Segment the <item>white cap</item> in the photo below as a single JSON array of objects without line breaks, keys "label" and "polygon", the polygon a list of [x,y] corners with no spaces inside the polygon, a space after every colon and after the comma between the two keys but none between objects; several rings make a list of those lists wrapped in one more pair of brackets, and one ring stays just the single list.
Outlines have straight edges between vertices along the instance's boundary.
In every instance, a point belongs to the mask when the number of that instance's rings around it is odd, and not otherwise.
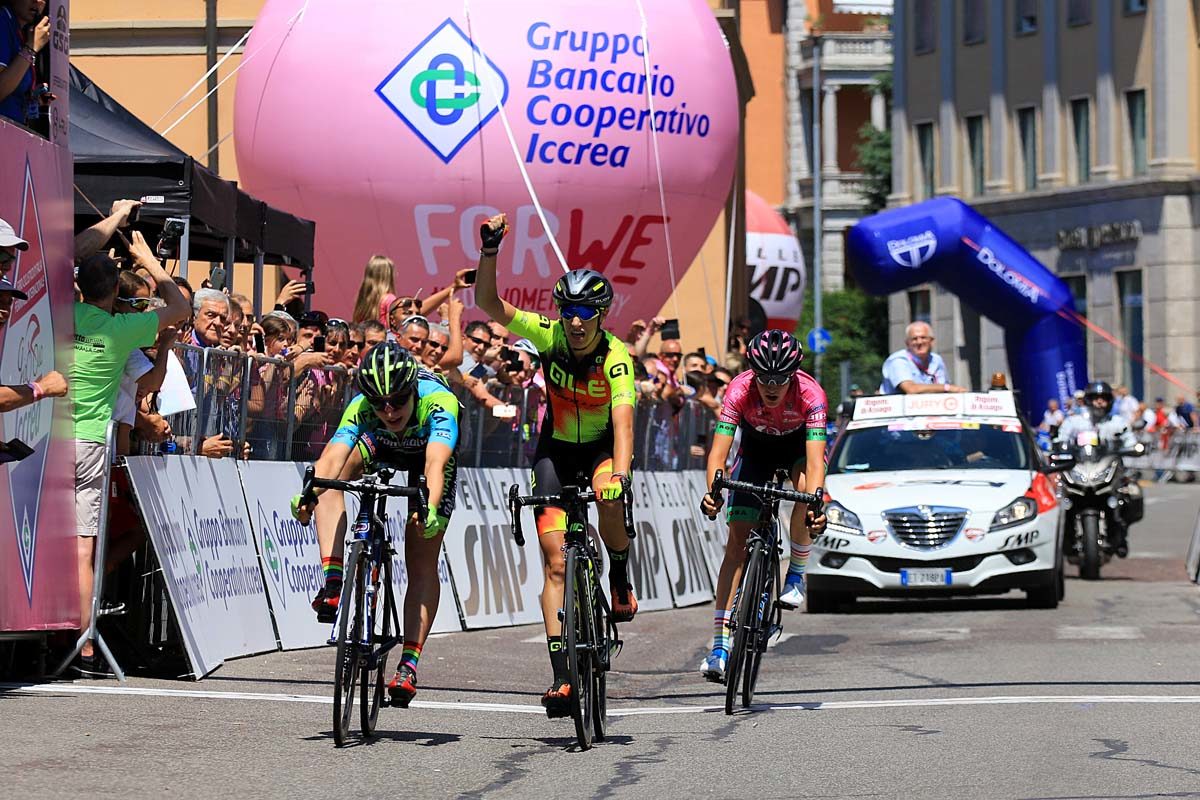
[{"label": "white cap", "polygon": [[14,246],[18,249],[23,251],[28,250],[28,243],[17,235],[13,227],[5,220],[0,217],[0,247],[10,247]]}]

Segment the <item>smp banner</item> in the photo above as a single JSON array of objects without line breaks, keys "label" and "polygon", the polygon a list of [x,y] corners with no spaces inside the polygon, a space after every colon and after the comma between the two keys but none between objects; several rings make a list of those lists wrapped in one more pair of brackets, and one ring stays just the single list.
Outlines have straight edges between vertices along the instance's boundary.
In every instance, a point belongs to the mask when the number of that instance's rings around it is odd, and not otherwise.
[{"label": "smp banner", "polygon": [[689,492],[690,490],[681,473],[658,472],[642,476],[647,483],[654,506],[654,518],[666,560],[666,565],[675,605],[681,607],[708,602],[713,599],[713,588],[699,526],[692,510],[697,501]]},{"label": "smp banner", "polygon": [[237,466],[231,459],[216,460],[186,456],[145,456],[126,458],[132,486],[163,572],[172,604],[195,677],[203,677],[221,665],[225,659],[275,650],[277,643],[267,599],[267,591],[255,544],[254,526],[248,517]]},{"label": "smp banner", "polygon": [[750,271],[749,286],[750,297],[761,305],[766,316],[767,327],[793,332],[801,316],[806,283],[805,263],[799,241],[785,219],[762,198],[753,192],[746,191],[746,263]]},{"label": "smp banner", "polygon": [[699,508],[700,499],[708,490],[705,481],[705,472],[698,470],[690,470],[678,474],[684,484],[684,496],[691,505],[690,510],[700,538],[700,543],[712,585],[716,586],[720,567],[723,560],[728,537],[728,529],[721,511],[716,520],[710,520],[702,514]]},{"label": "smp banner", "polygon": [[673,601],[670,578],[667,571],[667,554],[657,520],[655,508],[654,473],[634,472],[633,481],[635,539],[631,543],[628,571],[641,612],[673,608]]},{"label": "smp banner", "polygon": [[[20,440],[35,450],[27,459],[0,465],[0,632],[77,628],[79,614],[74,507],[74,460],[71,407],[67,399],[45,400],[0,415],[0,441]],[[0,121],[0,214],[28,244],[8,270],[8,277],[28,299],[15,299],[6,321],[0,325],[0,384],[22,385],[55,370],[67,373],[73,338],[73,221],[71,200],[71,153],[13,124]],[[65,4],[51,3],[52,14],[65,14]]]}]

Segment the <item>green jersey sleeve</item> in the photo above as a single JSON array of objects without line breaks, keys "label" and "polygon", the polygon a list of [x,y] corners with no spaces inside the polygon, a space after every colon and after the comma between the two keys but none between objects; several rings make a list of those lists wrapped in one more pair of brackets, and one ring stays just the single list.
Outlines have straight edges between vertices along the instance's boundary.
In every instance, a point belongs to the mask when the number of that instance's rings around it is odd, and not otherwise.
[{"label": "green jersey sleeve", "polygon": [[631,356],[624,342],[609,333],[609,352],[605,362],[605,374],[610,386],[611,405],[615,407],[625,405],[634,406],[636,402],[636,389],[633,374],[633,365]]},{"label": "green jersey sleeve", "polygon": [[516,336],[528,339],[540,352],[546,352],[550,350],[554,341],[554,323],[545,316],[522,310],[517,309],[512,321],[505,327]]}]

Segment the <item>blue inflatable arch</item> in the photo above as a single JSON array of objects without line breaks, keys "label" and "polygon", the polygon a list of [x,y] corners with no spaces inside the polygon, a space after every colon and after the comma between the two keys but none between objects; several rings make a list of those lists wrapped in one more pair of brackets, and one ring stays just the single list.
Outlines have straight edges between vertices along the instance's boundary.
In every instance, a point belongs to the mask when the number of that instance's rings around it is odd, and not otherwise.
[{"label": "blue inflatable arch", "polygon": [[1018,391],[1018,404],[1032,424],[1039,422],[1047,399],[1057,397],[1064,406],[1075,390],[1086,384],[1087,370],[1084,334],[1075,317],[1074,302],[1067,285],[1007,235],[966,204],[954,198],[938,198],[903,208],[886,211],[866,218],[850,229],[846,255],[856,280],[868,292],[879,295],[890,294],[926,282],[936,282],[1004,329],[1012,387]]}]

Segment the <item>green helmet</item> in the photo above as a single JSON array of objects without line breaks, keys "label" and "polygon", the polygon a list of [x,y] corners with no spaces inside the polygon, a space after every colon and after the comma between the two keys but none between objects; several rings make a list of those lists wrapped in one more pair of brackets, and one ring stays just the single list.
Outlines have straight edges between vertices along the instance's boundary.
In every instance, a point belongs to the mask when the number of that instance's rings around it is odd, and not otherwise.
[{"label": "green helmet", "polygon": [[385,398],[405,395],[412,391],[417,382],[419,367],[408,351],[393,341],[384,341],[373,346],[364,357],[358,373],[357,384],[360,391],[369,401],[375,401]]}]

